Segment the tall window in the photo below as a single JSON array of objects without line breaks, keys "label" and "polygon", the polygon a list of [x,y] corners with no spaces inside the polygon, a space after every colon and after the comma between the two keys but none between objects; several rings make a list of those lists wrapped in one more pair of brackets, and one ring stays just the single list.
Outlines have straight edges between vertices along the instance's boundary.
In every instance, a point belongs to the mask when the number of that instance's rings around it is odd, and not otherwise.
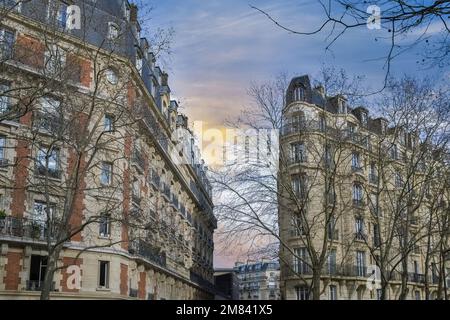
[{"label": "tall window", "polygon": [[359,206],[361,206],[363,203],[363,190],[362,186],[358,183],[354,183],[353,188],[353,201],[354,205]]},{"label": "tall window", "polygon": [[12,57],[15,38],[15,35],[13,31],[0,27],[0,60],[2,61],[13,58]]},{"label": "tall window", "polygon": [[291,233],[295,236],[300,236],[304,235],[304,230],[302,222],[300,217],[293,217],[292,222],[292,226],[293,232]]},{"label": "tall window", "polygon": [[359,277],[365,277],[366,275],[366,259],[365,252],[363,251],[357,251],[356,254],[356,275]]},{"label": "tall window", "polygon": [[326,131],[326,120],[325,116],[320,116],[319,121],[319,128],[321,132],[322,130],[322,132]]},{"label": "tall window", "polygon": [[391,147],[390,151],[390,155],[391,159],[396,160],[398,159],[398,148],[396,144],[393,144]]},{"label": "tall window", "polygon": [[104,117],[104,132],[113,132],[114,130],[114,116],[107,114]]},{"label": "tall window", "polygon": [[295,88],[294,93],[294,100],[297,101],[305,101],[306,99],[306,91],[304,87],[303,86],[299,86]]},{"label": "tall window", "polygon": [[355,170],[359,170],[361,169],[360,154],[357,152],[353,152],[352,155],[352,169]]},{"label": "tall window", "polygon": [[301,285],[303,286],[296,287],[296,290],[297,300],[309,300],[309,288],[307,286]]},{"label": "tall window", "polygon": [[33,291],[39,291],[42,285],[46,271],[47,265],[47,257],[42,256],[32,255],[30,260],[30,269],[29,280],[27,283],[27,289]]},{"label": "tall window", "polygon": [[337,269],[336,258],[336,249],[331,249],[327,258],[327,270],[330,275],[332,275],[336,274]]},{"label": "tall window", "polygon": [[110,236],[110,223],[111,225],[110,216],[107,214],[102,214],[100,218],[99,225],[99,233],[101,237],[106,237]]},{"label": "tall window", "polygon": [[294,175],[292,178],[292,190],[298,199],[305,199],[306,197],[306,176],[304,175]]},{"label": "tall window", "polygon": [[376,163],[375,162],[371,162],[370,166],[369,179],[371,183],[377,183],[378,180],[377,173]]},{"label": "tall window", "polygon": [[329,295],[330,299],[331,300],[337,300],[337,287],[334,285],[330,285],[329,287],[330,297]]},{"label": "tall window", "polygon": [[350,134],[352,134],[356,133],[356,125],[350,122],[348,122],[347,125],[347,129]]},{"label": "tall window", "polygon": [[6,113],[10,111],[10,96],[9,90],[10,92],[10,87],[8,84],[4,84],[0,83],[0,113]]},{"label": "tall window", "polygon": [[359,217],[355,218],[355,226],[356,238],[359,240],[364,240],[364,221],[362,217]]},{"label": "tall window", "polygon": [[395,186],[398,188],[402,188],[403,186],[403,179],[402,175],[398,172],[396,172],[395,175]]},{"label": "tall window", "polygon": [[103,162],[101,165],[101,184],[107,186],[111,185],[112,183],[112,174],[113,166],[111,163],[107,162]]},{"label": "tall window", "polygon": [[303,143],[294,143],[292,144],[291,145],[291,158],[294,163],[303,163],[307,161],[306,151],[305,144]]},{"label": "tall window", "polygon": [[302,112],[297,112],[293,114],[290,120],[291,121],[292,131],[294,132],[298,132],[305,128],[306,120],[304,113]]},{"label": "tall window", "polygon": [[6,137],[4,136],[0,136],[0,165],[5,163],[6,157]]},{"label": "tall window", "polygon": [[110,266],[110,262],[106,261],[99,261],[99,275],[98,284],[99,288],[109,288],[109,280]]},{"label": "tall window", "polygon": [[114,23],[110,22],[109,24],[108,35],[108,39],[111,40],[116,40],[119,36],[120,31],[119,26]]},{"label": "tall window", "polygon": [[378,224],[374,224],[373,227],[373,235],[374,247],[376,248],[380,246],[381,245],[380,232],[380,228]]},{"label": "tall window", "polygon": [[361,115],[361,122],[363,126],[367,126],[368,124],[368,116],[366,112],[362,112]]},{"label": "tall window", "polygon": [[294,266],[294,271],[299,274],[307,274],[309,273],[308,258],[308,253],[306,248],[298,248],[294,249],[294,260],[293,258]]},{"label": "tall window", "polygon": [[49,176],[53,178],[59,178],[59,150],[55,148],[40,147],[38,151],[37,158],[37,173],[40,175]]}]

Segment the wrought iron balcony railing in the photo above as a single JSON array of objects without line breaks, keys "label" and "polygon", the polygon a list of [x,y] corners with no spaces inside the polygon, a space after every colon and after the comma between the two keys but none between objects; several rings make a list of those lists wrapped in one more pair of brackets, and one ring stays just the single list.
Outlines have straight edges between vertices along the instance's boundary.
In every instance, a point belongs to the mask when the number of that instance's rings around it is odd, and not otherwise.
[{"label": "wrought iron balcony railing", "polygon": [[4,218],[0,218],[0,236],[6,236],[42,241],[46,241],[50,231],[50,237],[54,234],[53,230],[49,230],[46,223],[42,221],[37,221],[29,219],[12,217],[9,216]]},{"label": "wrought iron balcony railing", "polygon": [[129,249],[130,253],[140,256],[162,267],[166,267],[166,257],[165,253],[160,251],[160,249],[144,241],[139,239],[131,242]]}]

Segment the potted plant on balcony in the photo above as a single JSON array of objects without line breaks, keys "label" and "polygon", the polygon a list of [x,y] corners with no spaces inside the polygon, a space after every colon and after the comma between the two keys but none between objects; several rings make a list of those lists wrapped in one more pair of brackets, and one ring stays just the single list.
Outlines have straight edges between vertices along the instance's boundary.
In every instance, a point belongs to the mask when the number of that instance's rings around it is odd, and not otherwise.
[{"label": "potted plant on balcony", "polygon": [[34,239],[39,239],[41,235],[41,226],[37,223],[32,223],[31,226],[31,237]]}]

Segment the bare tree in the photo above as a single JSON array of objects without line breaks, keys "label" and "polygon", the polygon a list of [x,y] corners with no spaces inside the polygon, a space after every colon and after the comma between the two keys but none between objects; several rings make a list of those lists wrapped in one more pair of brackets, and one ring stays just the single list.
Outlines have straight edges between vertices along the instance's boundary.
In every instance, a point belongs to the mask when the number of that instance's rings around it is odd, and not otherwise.
[{"label": "bare tree", "polygon": [[[20,40],[12,47],[12,39],[1,37],[0,50],[2,75],[15,80],[14,85],[0,86],[1,118],[2,123],[19,119],[20,128],[8,135],[8,139],[24,151],[11,166],[15,173],[20,171],[25,180],[18,183],[13,181],[4,186],[12,191],[21,189],[39,195],[41,202],[34,204],[33,215],[30,219],[9,219],[4,227],[13,232],[26,232],[30,237],[46,242],[47,266],[41,287],[41,299],[46,300],[50,299],[55,273],[69,266],[60,261],[62,250],[69,241],[83,241],[85,246],[77,255],[74,262],[86,251],[95,248],[120,246],[131,247],[135,241],[155,233],[157,227],[148,224],[155,219],[156,204],[150,199],[141,200],[140,189],[126,170],[134,162],[143,167],[145,162],[140,153],[140,138],[150,134],[143,131],[151,129],[154,142],[166,138],[158,130],[156,117],[149,109],[142,97],[134,97],[130,88],[135,87],[136,80],[129,61],[123,54],[121,47],[129,38],[131,34],[138,38],[130,40],[141,42],[139,26],[130,31],[130,25],[124,25],[112,39],[105,38],[101,45],[93,49],[85,30],[72,42],[66,41],[61,31],[61,22],[58,18],[58,8],[53,8],[53,12],[27,42]],[[172,32],[160,31],[152,45],[156,47],[159,55],[169,52]],[[95,14],[96,8],[83,3],[83,24],[92,28],[104,23]],[[33,76],[16,75],[21,65],[30,65],[37,70]],[[17,16],[16,7],[2,8],[5,20],[12,15]],[[141,208],[130,208],[130,200],[134,197],[142,203]],[[148,63],[155,63],[154,58],[142,60]],[[104,239],[98,241],[99,227]],[[112,232],[123,236],[111,237]],[[4,176],[2,181],[8,181],[8,176]],[[85,203],[96,204],[87,207]]]}]

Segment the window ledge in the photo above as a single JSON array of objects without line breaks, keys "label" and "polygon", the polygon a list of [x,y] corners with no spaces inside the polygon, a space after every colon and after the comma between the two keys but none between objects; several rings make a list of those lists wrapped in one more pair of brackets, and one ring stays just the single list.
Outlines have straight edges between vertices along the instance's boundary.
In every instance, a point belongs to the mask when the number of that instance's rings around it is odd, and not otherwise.
[{"label": "window ledge", "polygon": [[111,289],[109,288],[98,287],[97,286],[96,291],[101,292],[111,292]]}]

